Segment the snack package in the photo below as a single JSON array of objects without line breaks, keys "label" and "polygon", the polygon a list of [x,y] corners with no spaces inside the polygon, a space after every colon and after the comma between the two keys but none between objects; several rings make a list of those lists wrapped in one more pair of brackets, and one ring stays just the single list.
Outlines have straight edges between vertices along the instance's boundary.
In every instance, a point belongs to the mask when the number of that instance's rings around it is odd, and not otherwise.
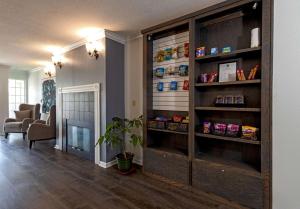
[{"label": "snack package", "polygon": [[184,80],[183,86],[183,90],[189,90],[189,81],[188,80]]},{"label": "snack package", "polygon": [[171,81],[170,86],[170,90],[175,91],[178,89],[178,82],[176,81]]},{"label": "snack package", "polygon": [[234,104],[234,96],[230,95],[226,95],[224,98],[224,104],[226,104],[230,105]]},{"label": "snack package", "polygon": [[216,104],[224,104],[225,100],[224,102],[224,96],[220,95],[218,95],[216,99],[215,105]]},{"label": "snack package", "polygon": [[236,124],[228,124],[227,127],[226,134],[227,136],[236,137],[238,136],[240,126]]},{"label": "snack package", "polygon": [[158,82],[157,85],[157,91],[162,92],[164,88],[164,83],[162,82]]},{"label": "snack package", "polygon": [[254,80],[259,67],[259,65],[257,65],[253,68],[252,68],[248,77],[248,80]]},{"label": "snack package", "polygon": [[242,138],[252,140],[257,140],[257,136],[258,132],[259,129],[255,127],[249,126],[242,126]]},{"label": "snack package", "polygon": [[173,118],[172,118],[174,122],[179,123],[183,120],[183,116],[178,115],[174,115]]},{"label": "snack package", "polygon": [[205,47],[200,47],[196,49],[196,56],[197,58],[205,56]]},{"label": "snack package", "polygon": [[226,131],[226,124],[220,123],[215,123],[214,126],[214,134],[219,135],[225,135]]},{"label": "snack package", "polygon": [[209,74],[208,79],[208,83],[216,82],[218,74],[217,72],[213,72]]},{"label": "snack package", "polygon": [[234,104],[243,105],[245,104],[245,100],[243,95],[237,95],[235,96],[234,97]]},{"label": "snack package", "polygon": [[180,65],[179,68],[179,75],[182,76],[187,76],[188,74],[188,65]]},{"label": "snack package", "polygon": [[202,73],[204,74],[200,74],[200,79],[199,79],[201,83],[207,83],[208,81],[208,74],[206,73]]},{"label": "snack package", "polygon": [[243,69],[238,69],[237,72],[237,76],[239,81],[243,81],[246,80]]},{"label": "snack package", "polygon": [[212,48],[211,49],[211,55],[217,55],[218,53],[218,48],[216,47]]},{"label": "snack package", "polygon": [[166,48],[164,51],[164,60],[167,61],[172,59],[173,49],[171,48]]},{"label": "snack package", "polygon": [[159,78],[162,78],[164,75],[165,69],[160,67],[161,68],[156,68],[155,71],[155,76]]},{"label": "snack package", "polygon": [[185,57],[189,57],[189,43],[184,43],[184,55]]},{"label": "snack package", "polygon": [[178,48],[173,48],[172,51],[172,59],[178,59]]},{"label": "snack package", "polygon": [[211,122],[203,122],[203,133],[206,134],[210,134],[211,132]]}]

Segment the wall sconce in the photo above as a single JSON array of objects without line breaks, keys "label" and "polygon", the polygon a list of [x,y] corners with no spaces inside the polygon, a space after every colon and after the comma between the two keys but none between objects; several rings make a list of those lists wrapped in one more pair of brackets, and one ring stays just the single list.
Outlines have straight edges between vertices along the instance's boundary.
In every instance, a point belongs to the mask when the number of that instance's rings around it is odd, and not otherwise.
[{"label": "wall sconce", "polygon": [[97,59],[99,58],[100,54],[104,49],[103,44],[99,41],[101,40],[95,40],[91,41],[87,41],[86,44],[86,49],[89,55],[89,56],[94,57]]},{"label": "wall sconce", "polygon": [[53,54],[52,59],[52,63],[55,65],[53,66],[57,66],[61,69],[62,68],[62,64],[63,56],[60,54],[57,53]]},{"label": "wall sconce", "polygon": [[98,59],[100,55],[104,50],[103,39],[105,36],[105,31],[102,29],[91,29],[87,30],[87,28],[84,32],[86,39],[86,49],[89,55],[89,56],[94,57],[97,59]]},{"label": "wall sconce", "polygon": [[47,64],[44,68],[44,74],[48,77],[50,78],[55,76],[55,74],[56,74],[54,65],[53,65],[51,63]]}]

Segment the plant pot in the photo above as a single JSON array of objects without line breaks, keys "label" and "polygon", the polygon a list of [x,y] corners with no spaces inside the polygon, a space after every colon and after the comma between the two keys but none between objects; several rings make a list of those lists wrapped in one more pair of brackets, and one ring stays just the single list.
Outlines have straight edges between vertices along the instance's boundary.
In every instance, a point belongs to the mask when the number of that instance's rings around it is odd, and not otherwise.
[{"label": "plant pot", "polygon": [[132,167],[132,163],[134,155],[135,154],[130,153],[126,153],[126,159],[124,155],[125,154],[119,154],[116,156],[118,168],[121,171],[129,171]]}]

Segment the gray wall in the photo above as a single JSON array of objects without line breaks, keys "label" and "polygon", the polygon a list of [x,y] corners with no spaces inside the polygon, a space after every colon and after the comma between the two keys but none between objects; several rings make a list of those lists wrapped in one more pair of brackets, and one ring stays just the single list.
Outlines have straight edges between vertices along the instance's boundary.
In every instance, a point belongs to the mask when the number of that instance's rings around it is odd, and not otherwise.
[{"label": "gray wall", "polygon": [[273,69],[273,209],[300,209],[300,162],[300,134],[299,130],[300,108],[300,99],[299,95],[300,85],[300,66],[299,62],[300,52],[300,0],[274,0],[274,46]]},{"label": "gray wall", "polygon": [[[106,39],[105,44],[106,51],[104,56],[101,56],[97,59],[89,57],[84,46],[75,49],[65,54],[65,58],[69,61],[63,65],[62,69],[57,69],[56,74],[57,89],[63,87],[82,85],[96,83],[101,83],[101,92],[100,96],[101,106],[101,133],[104,133],[107,121],[109,121],[115,116],[124,117],[124,47],[123,45],[109,39]],[[107,162],[111,161],[115,153],[109,147],[101,146],[101,154],[100,158],[102,162]]]},{"label": "gray wall", "polygon": [[8,85],[9,71],[9,67],[4,66],[0,65],[0,132],[1,136],[3,133],[3,125],[5,118],[7,118],[9,114],[8,115],[9,110],[8,103]]}]

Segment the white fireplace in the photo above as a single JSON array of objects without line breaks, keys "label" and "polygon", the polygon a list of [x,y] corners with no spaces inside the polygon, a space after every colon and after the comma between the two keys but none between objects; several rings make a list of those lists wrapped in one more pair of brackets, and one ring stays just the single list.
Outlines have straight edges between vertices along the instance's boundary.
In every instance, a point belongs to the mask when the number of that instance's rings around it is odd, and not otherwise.
[{"label": "white fireplace", "polygon": [[[101,112],[100,109],[100,84],[98,83],[94,83],[94,84],[75,86],[68,87],[58,88],[58,95],[57,114],[57,118],[59,126],[59,130],[58,141],[56,147],[58,149],[63,150],[64,144],[63,136],[63,132],[64,126],[63,128],[64,120],[63,105],[64,97],[68,97],[66,96],[71,93],[76,93],[93,92],[94,103],[93,107],[94,131],[94,145],[96,144],[98,139],[100,135],[100,126],[101,128],[100,117]],[[95,148],[94,153],[94,162],[99,165],[101,164],[100,159],[100,146],[91,146]],[[75,147],[78,146],[77,141],[76,134],[74,136],[73,142],[72,142]]]}]

